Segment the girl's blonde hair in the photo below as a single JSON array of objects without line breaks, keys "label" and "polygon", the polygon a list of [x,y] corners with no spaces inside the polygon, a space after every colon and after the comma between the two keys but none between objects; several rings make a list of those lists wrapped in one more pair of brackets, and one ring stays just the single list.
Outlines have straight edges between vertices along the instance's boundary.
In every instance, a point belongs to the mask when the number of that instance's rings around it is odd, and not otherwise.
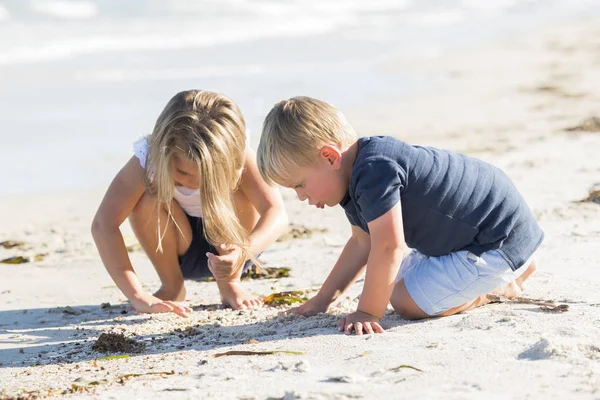
[{"label": "girl's blonde hair", "polygon": [[325,145],[335,145],[342,149],[346,148],[356,140],[356,134],[342,113],[333,106],[325,102],[313,98],[300,96],[281,101],[275,104],[265,119],[261,137],[257,152],[257,161],[260,173],[265,181],[269,183],[275,182],[280,183],[288,179],[293,168],[308,166],[314,163],[321,147]]},{"label": "girl's blonde hair", "polygon": [[[145,181],[148,192],[156,197],[159,208],[166,206],[170,220],[174,222],[171,211],[175,183],[172,174],[173,155],[177,154],[192,161],[198,168],[200,183],[200,194],[203,220],[204,234],[208,242],[215,246],[221,244],[234,244],[240,246],[248,258],[255,259],[248,251],[248,233],[240,223],[236,215],[233,194],[239,183],[244,164],[244,153],[246,145],[246,129],[243,117],[237,105],[224,95],[208,91],[188,90],[176,94],[168,103],[158,118],[149,140],[149,151],[145,171]],[[159,242],[158,251],[162,251],[162,240],[164,233],[159,230],[158,234]]]}]

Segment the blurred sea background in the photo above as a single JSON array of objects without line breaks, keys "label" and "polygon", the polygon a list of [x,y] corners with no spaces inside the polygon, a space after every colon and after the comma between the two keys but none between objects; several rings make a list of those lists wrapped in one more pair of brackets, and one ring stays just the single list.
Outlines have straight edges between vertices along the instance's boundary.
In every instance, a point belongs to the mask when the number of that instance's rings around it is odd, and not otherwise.
[{"label": "blurred sea background", "polygon": [[158,115],[170,97],[180,90],[198,88],[222,92],[239,103],[251,133],[252,147],[256,148],[263,118],[276,101],[296,95],[308,95],[325,100],[341,108],[389,102],[434,89],[436,80],[444,79],[444,71],[421,73],[418,69],[390,67],[425,60],[434,61],[442,55],[516,37],[565,19],[572,19],[600,12],[600,0],[249,0],[0,0],[0,196],[96,187],[108,184],[123,163],[132,155],[132,142],[141,135],[149,134]]}]

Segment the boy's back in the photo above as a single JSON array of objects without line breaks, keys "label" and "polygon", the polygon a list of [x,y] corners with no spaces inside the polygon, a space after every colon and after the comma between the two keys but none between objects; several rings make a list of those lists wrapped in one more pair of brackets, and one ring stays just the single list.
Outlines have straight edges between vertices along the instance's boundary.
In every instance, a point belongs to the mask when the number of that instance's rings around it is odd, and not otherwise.
[{"label": "boy's back", "polygon": [[437,149],[410,145],[391,137],[367,137],[358,139],[358,149],[351,176],[348,194],[341,204],[344,208],[351,223],[368,232],[367,222],[375,219],[384,214],[401,199],[405,239],[408,246],[428,256],[438,256],[461,250],[468,250],[478,255],[486,251],[496,249],[502,254],[513,270],[524,264],[542,242],[544,235],[524,200],[508,177],[499,169],[485,162],[456,153]]}]

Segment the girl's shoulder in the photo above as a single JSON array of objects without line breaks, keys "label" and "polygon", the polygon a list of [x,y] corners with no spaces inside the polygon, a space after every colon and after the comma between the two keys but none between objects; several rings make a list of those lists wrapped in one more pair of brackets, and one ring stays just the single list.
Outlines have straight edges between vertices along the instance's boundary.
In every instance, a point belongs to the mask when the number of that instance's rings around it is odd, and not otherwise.
[{"label": "girl's shoulder", "polygon": [[134,154],[139,160],[142,167],[145,168],[145,164],[147,159],[148,153],[148,136],[144,136],[136,140],[133,144],[133,150]]}]

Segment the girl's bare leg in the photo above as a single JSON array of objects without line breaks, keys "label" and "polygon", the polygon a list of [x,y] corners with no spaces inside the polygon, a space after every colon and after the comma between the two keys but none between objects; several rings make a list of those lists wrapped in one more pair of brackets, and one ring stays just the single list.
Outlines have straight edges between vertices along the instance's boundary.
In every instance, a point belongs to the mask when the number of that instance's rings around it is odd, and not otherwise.
[{"label": "girl's bare leg", "polygon": [[[217,280],[217,283],[223,304],[227,305],[235,309],[254,308],[261,305],[262,301],[258,298],[248,293],[242,288],[240,280],[243,271],[240,269],[235,275],[225,280]],[[260,216],[247,197],[240,189],[234,194],[236,212],[241,224],[249,233],[253,230],[259,220]]]},{"label": "girl's bare leg", "polygon": [[[153,295],[163,300],[180,301],[185,300],[186,293],[183,278],[179,264],[178,256],[184,254],[188,249],[192,236],[192,230],[186,215],[174,200],[171,205],[171,211],[173,218],[179,227],[179,230],[168,216],[167,210],[163,207],[158,210],[156,201],[149,194],[145,193],[137,204],[129,218],[130,223],[137,238],[156,270],[161,281],[161,288]],[[162,252],[158,251],[158,232],[162,234]],[[158,213],[160,213],[160,227],[158,227]]]}]

